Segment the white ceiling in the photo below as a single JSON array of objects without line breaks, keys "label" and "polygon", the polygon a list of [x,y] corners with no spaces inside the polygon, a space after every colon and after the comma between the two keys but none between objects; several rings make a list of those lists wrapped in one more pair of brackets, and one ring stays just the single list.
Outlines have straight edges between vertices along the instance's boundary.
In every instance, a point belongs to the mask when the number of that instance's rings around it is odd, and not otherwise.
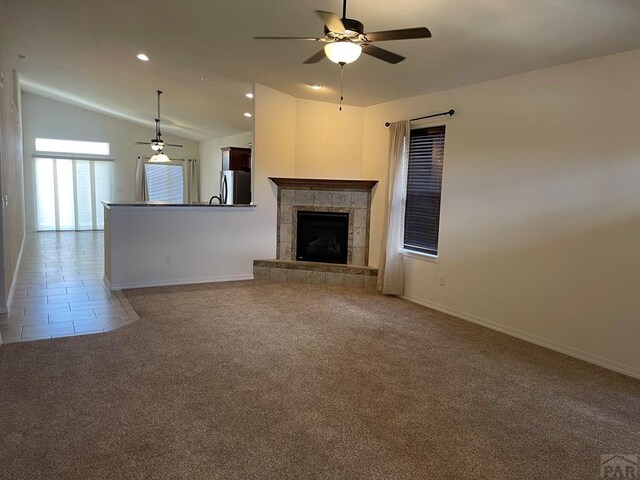
[{"label": "white ceiling", "polygon": [[[16,60],[16,67],[23,77],[26,90],[150,125],[155,115],[155,89],[163,89],[163,121],[165,130],[196,140],[223,136],[250,130],[253,122],[241,114],[251,110],[251,101],[243,96],[256,81],[298,97],[334,102],[338,101],[339,68],[327,60],[310,66],[301,63],[321,47],[311,42],[255,41],[253,35],[321,36],[323,27],[313,10],[341,11],[340,0],[109,0],[105,1],[69,0],[5,0],[10,28],[12,53],[28,55],[28,61]],[[364,22],[366,31],[425,26],[433,32],[433,39],[385,42],[376,44],[409,58],[396,66],[365,56],[345,68],[345,104],[363,106],[469,84],[553,65],[640,48],[640,1],[629,0],[349,0],[348,16]],[[142,50],[152,59],[146,65],[134,58]],[[307,83],[319,83],[327,87],[319,92],[308,89]]]}]

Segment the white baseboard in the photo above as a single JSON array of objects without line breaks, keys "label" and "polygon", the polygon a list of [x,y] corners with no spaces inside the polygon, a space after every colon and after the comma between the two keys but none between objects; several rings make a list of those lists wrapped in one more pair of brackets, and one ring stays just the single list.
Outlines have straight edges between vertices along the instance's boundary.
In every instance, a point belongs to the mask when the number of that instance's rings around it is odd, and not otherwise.
[{"label": "white baseboard", "polygon": [[142,288],[168,286],[187,285],[192,284],[215,283],[231,281],[252,280],[253,278],[253,274],[237,274],[239,275],[218,276],[187,280],[183,279],[166,280],[153,282],[127,283],[110,283],[106,277],[104,279],[110,290],[114,291],[117,290]]},{"label": "white baseboard", "polygon": [[19,269],[23,253],[24,246],[26,237],[26,232],[23,236],[19,253],[18,259],[17,259],[15,271],[14,270],[12,281],[7,299],[6,311],[0,310],[0,313],[8,313],[10,310],[12,297],[13,297],[14,290],[16,283]]},{"label": "white baseboard", "polygon": [[442,305],[430,302],[418,298],[407,296],[402,296],[401,298],[453,316],[506,334],[520,339],[579,359],[602,367],[628,376],[640,379],[640,369],[597,355],[586,352],[564,345],[559,344],[526,332],[499,324],[471,314],[456,311],[448,308]]}]

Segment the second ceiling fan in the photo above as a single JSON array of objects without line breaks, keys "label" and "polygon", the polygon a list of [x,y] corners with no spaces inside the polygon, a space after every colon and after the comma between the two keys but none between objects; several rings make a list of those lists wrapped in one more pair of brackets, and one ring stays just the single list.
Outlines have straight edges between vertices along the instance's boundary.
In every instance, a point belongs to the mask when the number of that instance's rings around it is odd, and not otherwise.
[{"label": "second ceiling fan", "polygon": [[183,147],[183,145],[166,143],[162,140],[162,134],[160,126],[160,97],[163,92],[159,90],[156,91],[157,97],[157,118],[155,118],[155,137],[149,142],[135,142],[136,145],[150,145],[154,153],[148,162],[153,163],[168,163],[171,161],[164,151],[165,146],[176,147]]},{"label": "second ceiling fan", "polygon": [[397,54],[373,45],[373,42],[427,38],[431,38],[431,33],[427,27],[418,27],[365,33],[363,23],[354,19],[347,18],[346,14],[347,0],[343,0],[343,9],[342,18],[334,13],[316,10],[317,15],[324,21],[324,35],[320,37],[254,37],[254,39],[283,40],[295,40],[312,41],[324,43],[324,48],[306,60],[305,64],[317,63],[327,56],[333,62],[342,65],[353,62],[363,53],[395,65],[407,58]]}]

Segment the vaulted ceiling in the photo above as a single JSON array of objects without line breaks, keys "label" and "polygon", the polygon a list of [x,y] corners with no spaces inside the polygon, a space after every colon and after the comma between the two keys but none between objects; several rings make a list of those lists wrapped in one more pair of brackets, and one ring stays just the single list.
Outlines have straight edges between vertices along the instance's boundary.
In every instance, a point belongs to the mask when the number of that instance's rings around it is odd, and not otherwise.
[{"label": "vaulted ceiling", "polygon": [[[256,81],[298,97],[331,102],[338,101],[339,68],[327,60],[310,66],[301,63],[321,47],[312,42],[254,41],[254,35],[321,36],[323,27],[313,10],[341,11],[340,0],[111,0],[102,2],[81,0],[5,0],[16,67],[22,75],[25,90],[151,125],[155,114],[155,89],[164,89],[163,110],[166,130],[197,140],[222,136],[249,130],[253,122],[242,115],[252,107],[245,95]],[[408,58],[395,66],[365,56],[345,68],[345,104],[363,106],[474,83],[559,64],[640,48],[640,2],[633,0],[349,0],[348,17],[362,21],[367,31],[426,26],[434,33],[432,39],[385,42],[384,47]],[[138,52],[145,52],[151,60],[144,64],[135,58]],[[307,86],[315,82],[326,87],[316,92]],[[26,61],[17,59],[18,53],[29,57]]]}]

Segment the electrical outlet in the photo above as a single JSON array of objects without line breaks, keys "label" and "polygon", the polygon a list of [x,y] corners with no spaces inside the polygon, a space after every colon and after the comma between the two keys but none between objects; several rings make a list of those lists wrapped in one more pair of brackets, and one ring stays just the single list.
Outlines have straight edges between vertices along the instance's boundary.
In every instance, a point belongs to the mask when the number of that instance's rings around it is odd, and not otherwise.
[{"label": "electrical outlet", "polygon": [[445,286],[445,277],[444,275],[440,275],[439,278],[439,282],[440,286]]},{"label": "electrical outlet", "polygon": [[168,256],[165,256],[165,264],[170,265],[172,261],[172,257],[170,255],[166,255]]}]

